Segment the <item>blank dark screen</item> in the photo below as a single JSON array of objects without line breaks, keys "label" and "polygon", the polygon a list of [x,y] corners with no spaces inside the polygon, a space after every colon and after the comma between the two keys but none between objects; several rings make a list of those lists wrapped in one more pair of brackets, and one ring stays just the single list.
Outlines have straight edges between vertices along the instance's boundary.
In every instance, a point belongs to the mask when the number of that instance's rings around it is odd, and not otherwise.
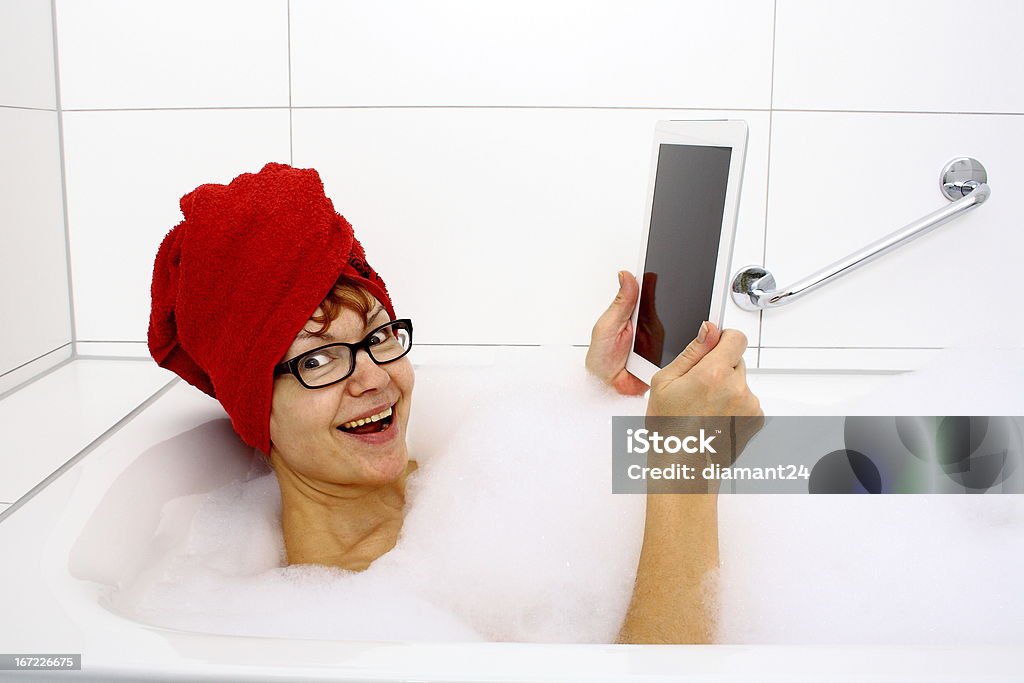
[{"label": "blank dark screen", "polygon": [[634,352],[661,368],[673,360],[696,337],[700,324],[709,317],[717,264],[732,148],[661,144],[659,151],[649,236],[647,246]]}]

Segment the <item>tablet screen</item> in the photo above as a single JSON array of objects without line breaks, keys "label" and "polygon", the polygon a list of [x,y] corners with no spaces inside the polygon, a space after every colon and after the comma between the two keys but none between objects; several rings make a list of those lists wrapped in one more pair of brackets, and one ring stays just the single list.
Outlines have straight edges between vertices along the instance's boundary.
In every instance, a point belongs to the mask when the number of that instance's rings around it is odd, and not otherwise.
[{"label": "tablet screen", "polygon": [[659,367],[667,366],[696,336],[700,325],[710,314],[721,235],[732,149],[724,147],[660,144],[659,149],[651,216],[634,347],[636,353]]}]

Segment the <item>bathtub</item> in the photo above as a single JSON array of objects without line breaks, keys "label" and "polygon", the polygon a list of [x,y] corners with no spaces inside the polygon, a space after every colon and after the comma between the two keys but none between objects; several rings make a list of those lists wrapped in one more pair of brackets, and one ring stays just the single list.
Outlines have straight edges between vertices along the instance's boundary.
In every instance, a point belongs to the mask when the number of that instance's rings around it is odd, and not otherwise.
[{"label": "bathtub", "polygon": [[[146,409],[39,492],[0,518],[2,621],[0,625],[0,650],[7,653],[82,653],[81,672],[33,672],[31,680],[75,678],[79,680],[284,681],[625,681],[630,680],[843,681],[862,680],[917,681],[1020,680],[1024,675],[1024,658],[1019,647],[995,646],[934,647],[729,645],[695,646],[556,645],[493,643],[342,642],[227,636],[170,630],[133,622],[102,607],[101,598],[138,559],[137,549],[153,537],[162,505],[175,498],[208,491],[245,476],[253,465],[251,453],[234,435],[219,404],[182,382],[173,382]],[[793,401],[812,394],[832,401],[863,393],[892,379],[883,374],[752,373],[749,380],[768,413],[779,413]],[[21,680],[25,673],[5,671],[0,676]]]}]

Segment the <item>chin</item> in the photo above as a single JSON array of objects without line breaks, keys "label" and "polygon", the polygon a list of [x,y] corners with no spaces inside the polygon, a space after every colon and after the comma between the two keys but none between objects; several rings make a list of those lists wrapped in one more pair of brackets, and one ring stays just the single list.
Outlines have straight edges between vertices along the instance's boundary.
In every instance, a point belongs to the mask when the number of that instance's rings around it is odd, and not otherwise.
[{"label": "chin", "polygon": [[381,485],[393,482],[403,476],[409,461],[408,451],[403,440],[395,450],[372,459],[363,460],[363,470],[367,483]]},{"label": "chin", "polygon": [[381,486],[391,483],[401,478],[406,472],[410,459],[406,441],[406,420],[400,419],[390,428],[399,430],[397,437],[390,447],[379,451],[375,447],[363,448],[351,453],[352,461],[365,484]]}]

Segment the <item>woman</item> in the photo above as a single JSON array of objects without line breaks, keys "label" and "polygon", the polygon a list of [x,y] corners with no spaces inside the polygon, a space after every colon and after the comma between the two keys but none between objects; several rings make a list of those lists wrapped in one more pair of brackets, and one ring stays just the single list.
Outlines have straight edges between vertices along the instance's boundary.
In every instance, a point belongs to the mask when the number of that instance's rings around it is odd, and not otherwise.
[{"label": "woman", "polygon": [[[203,185],[180,200],[185,219],[161,242],[154,270],[149,346],[155,360],[221,402],[244,441],[268,456],[281,490],[283,531],[289,564],[318,563],[360,571],[395,546],[404,516],[406,478],[414,468],[405,441],[415,379],[407,354],[412,344],[412,321],[397,318],[384,281],[369,265],[350,224],[335,211],[316,172],[270,163],[257,174],[243,174],[227,185]],[[718,564],[716,495],[649,496],[644,540],[632,602],[620,635],[620,642],[711,642],[714,634],[706,581]],[[742,354],[747,342],[741,333],[704,324],[697,338],[672,363],[653,377],[648,415],[760,415],[760,407],[746,385]],[[622,393],[641,394],[648,388],[624,369],[631,336],[629,319],[639,291],[635,278],[620,276],[620,294],[594,326],[586,367]]]}]

